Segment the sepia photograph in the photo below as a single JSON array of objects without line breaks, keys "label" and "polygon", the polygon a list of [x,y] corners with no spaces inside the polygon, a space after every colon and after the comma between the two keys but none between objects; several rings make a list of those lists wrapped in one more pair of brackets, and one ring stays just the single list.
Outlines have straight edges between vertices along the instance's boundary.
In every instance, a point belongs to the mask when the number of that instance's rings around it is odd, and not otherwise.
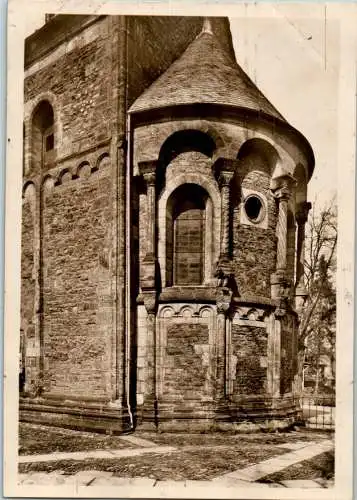
[{"label": "sepia photograph", "polygon": [[[78,12],[64,2],[47,2],[27,15],[14,0],[9,8],[9,54],[14,43],[20,58],[9,69],[7,187],[7,240],[5,291],[5,483],[8,496],[98,497],[173,498],[352,498],[353,275],[355,126],[355,42],[337,8],[323,4],[242,4],[235,9],[211,9],[203,4],[195,9],[129,9],[100,3]],[[356,21],[356,9],[351,8],[350,20]]]}]

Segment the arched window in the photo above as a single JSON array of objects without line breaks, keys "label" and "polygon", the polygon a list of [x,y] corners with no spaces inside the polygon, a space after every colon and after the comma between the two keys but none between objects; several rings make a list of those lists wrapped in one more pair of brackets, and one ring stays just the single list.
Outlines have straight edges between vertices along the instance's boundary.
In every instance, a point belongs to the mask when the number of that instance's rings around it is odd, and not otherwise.
[{"label": "arched window", "polygon": [[203,283],[205,279],[205,254],[207,250],[207,223],[209,215],[209,207],[208,196],[205,190],[199,186],[194,184],[184,184],[175,190],[168,203],[166,244],[167,266],[167,283],[173,285],[199,285]]},{"label": "arched window", "polygon": [[48,101],[41,101],[38,105],[33,115],[32,126],[32,138],[31,145],[32,167],[34,171],[40,171],[43,166],[50,164],[54,161],[55,140],[54,133],[54,115],[52,107]]}]

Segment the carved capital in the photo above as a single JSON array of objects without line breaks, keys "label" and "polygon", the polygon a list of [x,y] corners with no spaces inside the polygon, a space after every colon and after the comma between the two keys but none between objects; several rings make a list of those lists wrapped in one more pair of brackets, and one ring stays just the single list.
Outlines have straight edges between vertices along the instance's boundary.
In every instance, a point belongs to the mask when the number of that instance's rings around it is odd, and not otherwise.
[{"label": "carved capital", "polygon": [[144,291],[142,295],[143,295],[143,299],[144,305],[148,314],[154,314],[156,313],[157,305],[157,295],[156,291]]},{"label": "carved capital", "polygon": [[226,287],[221,287],[217,289],[216,300],[217,312],[220,314],[227,314],[230,308],[231,304],[232,295],[232,291],[230,288]]},{"label": "carved capital", "polygon": [[218,262],[216,268],[214,276],[217,278],[217,286],[233,290],[234,286],[233,286],[235,275],[234,270],[232,262],[227,254],[221,254]]},{"label": "carved capital", "polygon": [[279,319],[285,316],[287,312],[286,307],[279,305],[276,309],[274,313],[275,317]]},{"label": "carved capital", "polygon": [[312,206],[310,202],[302,202],[297,205],[296,215],[295,213],[296,220],[298,225],[302,225],[306,224],[308,217],[309,212]]},{"label": "carved capital", "polygon": [[228,186],[238,166],[239,160],[220,157],[216,161],[213,167],[216,175],[221,186]]},{"label": "carved capital", "polygon": [[155,185],[156,179],[156,171],[158,163],[158,160],[152,160],[148,161],[143,161],[138,163],[139,171],[140,173],[147,184],[148,185]]},{"label": "carved capital", "polygon": [[272,298],[283,301],[287,301],[291,300],[292,286],[291,280],[288,279],[284,270],[278,270],[271,275],[271,288]]},{"label": "carved capital", "polygon": [[271,189],[273,196],[280,201],[288,201],[291,196],[293,188],[296,184],[296,181],[294,177],[288,174],[284,174],[272,180]]},{"label": "carved capital", "polygon": [[233,177],[234,173],[229,171],[222,170],[219,174],[218,181],[220,186],[222,187],[229,186],[230,183]]}]

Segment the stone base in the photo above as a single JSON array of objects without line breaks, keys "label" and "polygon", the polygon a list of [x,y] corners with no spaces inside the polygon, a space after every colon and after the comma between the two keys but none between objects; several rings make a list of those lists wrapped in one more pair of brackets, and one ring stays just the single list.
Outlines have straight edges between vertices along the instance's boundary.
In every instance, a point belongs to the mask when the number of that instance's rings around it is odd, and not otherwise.
[{"label": "stone base", "polygon": [[251,432],[283,430],[300,423],[300,412],[295,403],[293,398],[282,398],[274,400],[266,400],[262,398],[252,397],[233,401],[222,401],[218,403],[213,401],[184,403],[180,404],[167,402],[158,404],[158,408],[138,407],[133,417],[134,421],[132,426],[128,410],[109,402],[99,404],[76,401],[56,401],[39,398],[34,399],[26,398],[20,399],[20,421],[38,424],[48,425],[79,430],[118,434],[135,430],[161,432]]},{"label": "stone base", "polygon": [[77,430],[99,432],[111,434],[127,432],[132,430],[130,415],[127,409],[118,407],[109,403],[97,404],[75,401],[57,401],[47,400],[40,398],[32,399],[22,398],[20,401],[20,407],[19,418],[20,422],[48,425]]},{"label": "stone base", "polygon": [[218,403],[208,402],[189,405],[185,402],[181,406],[177,404],[159,403],[154,419],[154,413],[138,409],[137,429],[164,432],[251,432],[283,430],[295,425],[299,425],[300,420],[300,412],[293,398],[268,399],[254,397],[235,401],[222,401]]}]

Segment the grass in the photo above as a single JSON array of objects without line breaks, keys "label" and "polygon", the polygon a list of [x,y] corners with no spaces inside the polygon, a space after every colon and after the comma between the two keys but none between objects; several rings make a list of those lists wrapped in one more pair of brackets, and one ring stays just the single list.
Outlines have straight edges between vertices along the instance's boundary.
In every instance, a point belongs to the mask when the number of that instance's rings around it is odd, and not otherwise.
[{"label": "grass", "polygon": [[65,460],[46,462],[19,464],[19,473],[38,472],[51,472],[57,470],[63,470],[67,474],[72,474],[84,470],[96,470],[113,472],[115,476],[124,477],[146,477],[161,480],[208,480],[220,475],[284,453],[286,451],[268,446],[242,446],[239,443],[227,446],[201,447],[195,449],[191,446],[189,450],[183,449],[163,455],[155,454],[148,454],[127,458],[105,459],[89,459],[81,461]]},{"label": "grass", "polygon": [[[112,436],[96,433],[85,432],[33,424],[21,423],[19,427],[19,455],[44,454],[56,452],[66,452],[131,448],[138,448],[117,436]],[[323,433],[314,433],[303,431],[291,431],[293,432],[279,433],[233,434],[225,433],[207,433],[203,434],[138,432],[133,435],[149,440],[158,445],[166,445],[178,447],[189,446],[206,446],[244,444],[249,445],[277,445],[289,442],[318,440],[328,437]]]},{"label": "grass", "polygon": [[21,423],[19,427],[19,455],[44,454],[56,452],[68,452],[112,449],[133,448],[133,446],[116,436],[70,430],[31,424]]},{"label": "grass", "polygon": [[294,431],[282,433],[268,433],[240,434],[218,433],[195,434],[183,433],[153,433],[141,432],[136,435],[154,442],[159,445],[178,446],[176,447],[193,445],[196,446],[225,445],[244,444],[249,446],[254,444],[259,445],[276,445],[299,441],[317,441],[328,438],[331,438],[331,434],[305,431]]},{"label": "grass", "polygon": [[[159,445],[174,446],[176,451],[164,454],[146,454],[130,457],[76,460],[62,460],[19,464],[19,473],[63,471],[67,476],[83,470],[96,470],[112,472],[117,477],[145,477],[161,480],[208,480],[223,474],[252,465],[287,452],[287,450],[278,446],[286,443],[300,441],[305,442],[312,441],[316,442],[331,437],[331,433],[313,432],[305,430],[287,432],[238,434],[222,433],[206,433],[202,434],[138,432],[134,435]],[[57,452],[66,452],[134,448],[139,448],[116,436],[63,429],[32,424],[21,423],[19,429],[20,455],[42,454]],[[312,479],[317,477],[329,479],[333,474],[333,453],[325,453],[309,461],[302,462],[270,476],[263,478],[262,482],[278,482],[285,479]]]},{"label": "grass", "polygon": [[334,453],[331,451],[320,454],[312,459],[300,462],[280,471],[265,477],[258,482],[268,483],[272,482],[275,483],[286,480],[309,479],[315,479],[320,478],[328,480],[334,478],[334,466],[335,468]]}]

